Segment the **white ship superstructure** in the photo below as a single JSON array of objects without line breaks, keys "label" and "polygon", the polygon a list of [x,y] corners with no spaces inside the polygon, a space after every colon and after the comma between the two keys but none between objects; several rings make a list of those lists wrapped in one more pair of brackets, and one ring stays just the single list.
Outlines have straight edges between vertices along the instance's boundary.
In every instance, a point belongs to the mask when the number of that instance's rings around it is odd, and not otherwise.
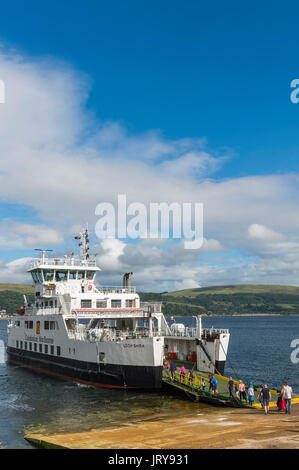
[{"label": "white ship superstructure", "polygon": [[82,255],[78,258],[73,255],[60,258],[53,258],[46,256],[46,251],[41,251],[41,257],[35,260],[30,269],[35,289],[35,302],[30,306],[25,298],[25,305],[18,310],[8,328],[8,343],[7,352],[9,362],[27,367],[39,372],[53,375],[62,378],[101,387],[156,389],[162,387],[163,354],[174,355],[180,360],[188,360],[191,356],[200,370],[223,373],[229,337],[228,331],[221,330],[202,330],[199,318],[196,330],[170,328],[161,310],[161,304],[141,303],[135,288],[131,286],[131,273],[126,273],[123,278],[123,285],[118,287],[97,287],[95,283],[96,273],[101,270],[96,265],[96,261],[89,258],[89,245],[87,229],[77,237]]}]

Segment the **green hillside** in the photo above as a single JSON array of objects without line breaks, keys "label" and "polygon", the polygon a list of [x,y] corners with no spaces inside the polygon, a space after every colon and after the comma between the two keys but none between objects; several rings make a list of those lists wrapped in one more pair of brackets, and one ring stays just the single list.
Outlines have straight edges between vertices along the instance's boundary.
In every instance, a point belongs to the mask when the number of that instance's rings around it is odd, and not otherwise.
[{"label": "green hillside", "polygon": [[[163,314],[180,316],[187,315],[207,314],[222,315],[249,314],[280,314],[287,315],[294,314],[299,315],[299,287],[276,285],[241,285],[214,286],[209,287],[190,289],[173,292],[159,293],[139,293],[142,301],[158,301],[163,303]],[[33,286],[29,284],[0,284],[0,304],[1,308],[6,309],[8,313],[13,313],[19,306],[23,305],[23,294],[25,294],[29,302],[33,302]]]},{"label": "green hillside", "polygon": [[241,285],[215,286],[191,289],[159,294],[151,293],[141,293],[142,300],[163,301],[163,312],[167,315],[196,315],[202,313],[218,315],[257,314],[277,314],[286,315],[295,314],[299,315],[299,287],[278,285]]},{"label": "green hillside", "polygon": [[33,296],[34,290],[32,285],[28,284],[0,284],[0,303],[1,309],[6,309],[7,313],[15,313],[16,309],[24,304],[24,300],[23,295],[25,294],[29,302],[32,302],[34,298]]}]

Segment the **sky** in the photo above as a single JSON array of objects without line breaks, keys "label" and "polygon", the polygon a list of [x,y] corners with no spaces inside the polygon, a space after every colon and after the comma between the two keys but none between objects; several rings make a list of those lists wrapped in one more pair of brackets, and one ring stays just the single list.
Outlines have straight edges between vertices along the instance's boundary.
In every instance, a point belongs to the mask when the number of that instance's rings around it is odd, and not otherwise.
[{"label": "sky", "polygon": [[[291,81],[299,77],[298,43],[299,33],[297,21],[299,6],[294,2],[251,2],[249,6],[239,2],[165,1],[52,1],[13,0],[1,6],[0,25],[0,79],[5,85],[5,103],[0,103],[0,282],[30,282],[26,269],[36,248],[50,248],[59,253],[76,248],[73,236],[87,222],[91,233],[92,249],[102,270],[98,280],[101,284],[120,285],[122,272],[134,271],[134,285],[145,291],[167,291],[201,286],[240,283],[268,283],[299,285],[299,237],[298,233],[299,173],[299,105],[291,101]],[[118,194],[126,194],[128,202],[204,203],[203,244],[199,250],[185,250],[183,240],[147,239],[99,239],[95,233],[97,204],[104,202],[116,203]]]}]

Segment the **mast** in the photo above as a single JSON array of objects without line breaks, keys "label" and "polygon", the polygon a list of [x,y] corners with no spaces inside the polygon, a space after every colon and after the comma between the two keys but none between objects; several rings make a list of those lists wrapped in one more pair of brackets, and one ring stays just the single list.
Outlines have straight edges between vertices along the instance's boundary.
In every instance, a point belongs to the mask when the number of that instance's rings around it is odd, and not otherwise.
[{"label": "mast", "polygon": [[80,256],[84,261],[88,261],[89,257],[89,248],[90,250],[89,242],[88,225],[85,229],[76,236],[74,238],[75,240],[79,240],[78,247],[79,245],[80,251]]}]

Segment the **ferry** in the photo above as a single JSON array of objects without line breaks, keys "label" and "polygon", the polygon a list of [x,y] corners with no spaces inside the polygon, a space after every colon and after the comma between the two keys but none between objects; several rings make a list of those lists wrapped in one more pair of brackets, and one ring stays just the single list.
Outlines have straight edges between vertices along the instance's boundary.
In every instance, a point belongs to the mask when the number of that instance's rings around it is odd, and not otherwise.
[{"label": "ferry", "polygon": [[24,295],[24,305],[13,315],[8,327],[7,357],[10,364],[26,367],[37,372],[80,383],[100,387],[128,389],[154,390],[162,388],[162,369],[166,359],[191,364],[194,369],[205,372],[223,374],[229,341],[229,330],[206,329],[202,328],[201,317],[196,317],[196,328],[190,328],[181,323],[173,323],[169,325],[163,313],[160,303],[142,303],[135,287],[131,286],[132,273],[124,273],[122,285],[117,287],[96,286],[96,274],[101,270],[96,264],[96,258],[90,259],[88,230],[84,229],[75,237],[81,250],[77,256],[72,253],[61,258],[50,257],[49,250],[40,250],[40,257],[33,260],[29,271],[33,280],[35,292],[34,303],[30,304]]}]

